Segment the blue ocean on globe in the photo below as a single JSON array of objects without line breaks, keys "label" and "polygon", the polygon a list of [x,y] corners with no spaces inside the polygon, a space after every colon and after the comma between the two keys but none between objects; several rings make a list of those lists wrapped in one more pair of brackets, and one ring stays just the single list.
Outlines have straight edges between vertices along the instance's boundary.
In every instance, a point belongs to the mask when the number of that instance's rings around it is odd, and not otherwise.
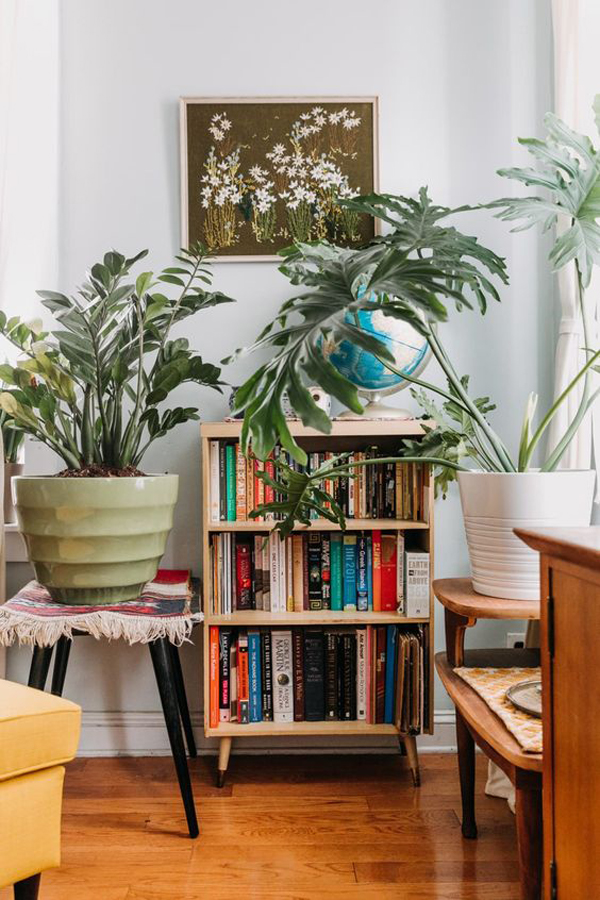
[{"label": "blue ocean on globe", "polygon": [[[428,342],[409,323],[385,315],[381,310],[359,310],[358,317],[361,329],[379,339],[391,352],[396,367],[410,375],[416,371],[424,361],[428,351]],[[408,383],[404,378],[391,372],[384,364],[373,355],[345,339],[338,345],[325,345],[325,354],[338,371],[360,390],[378,392],[405,387]],[[345,320],[355,323],[354,314],[348,313]]]}]

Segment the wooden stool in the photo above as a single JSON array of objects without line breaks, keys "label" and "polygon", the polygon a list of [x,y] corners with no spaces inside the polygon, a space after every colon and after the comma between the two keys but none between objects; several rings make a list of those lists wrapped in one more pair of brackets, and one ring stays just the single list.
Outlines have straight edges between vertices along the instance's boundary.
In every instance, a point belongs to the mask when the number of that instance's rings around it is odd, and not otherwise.
[{"label": "wooden stool", "polygon": [[475,775],[475,744],[504,771],[515,787],[516,799],[516,821],[521,893],[523,900],[540,900],[542,884],[542,755],[524,752],[512,734],[478,694],[453,671],[458,666],[494,667],[539,666],[539,650],[475,650],[465,653],[464,642],[466,629],[475,625],[478,618],[507,619],[538,619],[540,609],[539,602],[507,600],[482,596],[474,592],[469,579],[442,579],[433,582],[434,592],[445,608],[447,653],[437,653],[435,660],[439,676],[455,707],[459,770],[462,804],[462,833],[465,838],[472,839],[477,837],[474,803]]}]

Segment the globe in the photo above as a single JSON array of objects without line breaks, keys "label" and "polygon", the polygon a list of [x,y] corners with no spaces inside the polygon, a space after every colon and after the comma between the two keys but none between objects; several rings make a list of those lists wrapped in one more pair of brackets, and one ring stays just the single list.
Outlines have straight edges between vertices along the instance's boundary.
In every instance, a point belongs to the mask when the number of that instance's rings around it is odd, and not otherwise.
[{"label": "globe", "polygon": [[[379,398],[401,390],[411,384],[407,379],[391,371],[373,354],[359,347],[347,339],[337,344],[330,341],[324,344],[324,353],[333,366],[358,389],[359,393],[367,397],[369,402],[363,415],[373,418],[411,418],[411,413],[381,403]],[[395,367],[408,375],[417,376],[423,369],[429,360],[429,346],[427,340],[407,322],[385,315],[382,310],[359,310],[358,315],[359,327],[379,340],[391,351]],[[354,314],[347,313],[346,320],[355,324]]]}]

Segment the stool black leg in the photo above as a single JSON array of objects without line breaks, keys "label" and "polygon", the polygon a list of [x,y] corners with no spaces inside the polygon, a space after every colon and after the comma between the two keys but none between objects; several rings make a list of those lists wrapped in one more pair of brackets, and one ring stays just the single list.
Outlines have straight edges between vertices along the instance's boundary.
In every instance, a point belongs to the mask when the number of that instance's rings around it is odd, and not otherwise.
[{"label": "stool black leg", "polygon": [[46,647],[34,646],[33,653],[28,683],[29,686],[44,691],[54,646]]},{"label": "stool black leg", "polygon": [[175,687],[177,695],[179,711],[187,745],[189,756],[194,758],[197,757],[197,751],[186,694],[178,647],[169,642],[168,646],[170,655]]},{"label": "stool black leg", "polygon": [[72,640],[63,635],[57,642],[51,684],[51,693],[58,696],[62,696],[71,646]]},{"label": "stool black leg", "polygon": [[190,837],[195,839],[198,835],[199,831],[191,784],[181,726],[178,702],[167,639],[161,638],[149,644],[155,675],[160,696],[171,748],[185,811]]}]

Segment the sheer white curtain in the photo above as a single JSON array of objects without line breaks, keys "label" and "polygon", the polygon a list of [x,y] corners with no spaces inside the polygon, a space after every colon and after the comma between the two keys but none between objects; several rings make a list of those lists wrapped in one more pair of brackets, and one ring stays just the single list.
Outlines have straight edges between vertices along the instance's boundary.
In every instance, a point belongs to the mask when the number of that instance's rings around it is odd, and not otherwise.
[{"label": "sheer white curtain", "polygon": [[[35,293],[38,288],[55,286],[57,273],[59,86],[59,66],[58,47],[59,35],[58,0],[0,0],[0,309],[11,315],[17,314],[27,318],[39,317],[43,309]],[[5,598],[5,553],[4,528],[0,521],[0,604]],[[9,346],[0,346],[0,362],[15,355]],[[0,497],[3,490],[3,455],[0,435]],[[0,648],[0,678],[5,672],[4,650]]]},{"label": "sheer white curtain", "polygon": [[[598,140],[592,105],[595,95],[600,93],[600,54],[597,49],[600,38],[600,2],[596,0],[552,0],[554,51],[555,112],[570,126],[583,133],[590,135],[597,145]],[[561,269],[558,278],[561,312],[556,351],[554,395],[558,396],[577,373],[585,362],[583,327],[576,297],[574,266]],[[600,410],[597,406],[584,420],[561,463],[563,468],[590,468],[594,449],[597,467],[600,460]],[[590,343],[595,347],[599,347],[600,280],[596,274],[586,294],[586,319]],[[549,436],[549,448],[556,445],[574,416],[581,398],[581,391],[574,390],[553,421]]]},{"label": "sheer white curtain", "polygon": [[[56,282],[57,266],[59,92],[58,43],[59,39],[58,0],[0,0],[0,309],[29,318],[40,314],[40,305],[35,294],[35,289],[52,286]],[[0,356],[4,356],[7,348],[1,347]]]}]

